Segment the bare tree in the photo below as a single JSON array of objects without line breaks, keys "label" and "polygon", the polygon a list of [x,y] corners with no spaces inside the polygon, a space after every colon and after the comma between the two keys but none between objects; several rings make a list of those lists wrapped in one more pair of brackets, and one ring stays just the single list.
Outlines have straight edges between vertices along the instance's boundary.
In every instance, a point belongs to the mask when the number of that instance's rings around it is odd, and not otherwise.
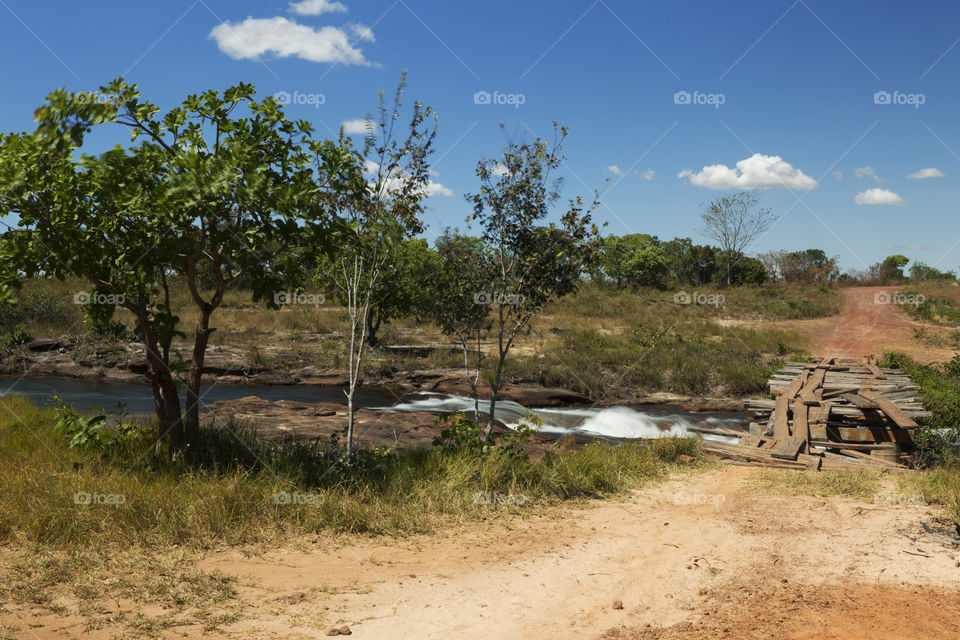
[{"label": "bare tree", "polygon": [[[429,180],[428,160],[436,133],[436,120],[433,110],[418,101],[414,103],[408,132],[405,137],[396,137],[402,100],[406,87],[406,75],[404,71],[391,104],[386,101],[381,93],[377,120],[370,120],[363,154],[350,159],[372,169],[373,177],[358,190],[349,190],[334,203],[343,219],[338,237],[341,246],[334,252],[332,273],[346,306],[349,323],[348,365],[349,371],[348,388],[345,393],[348,405],[348,424],[346,436],[346,456],[352,457],[355,421],[355,393],[360,384],[363,358],[368,338],[369,317],[381,280],[396,258],[400,244],[422,230],[421,214]],[[355,179],[358,168],[349,166],[346,174]],[[433,118],[433,129],[426,125]]]},{"label": "bare tree", "polygon": [[729,287],[732,283],[732,271],[734,266],[741,258],[744,250],[754,240],[768,230],[777,219],[768,208],[759,208],[759,199],[755,193],[743,191],[732,195],[718,198],[706,205],[702,217],[704,225],[700,232],[718,243],[725,255],[726,282]]}]

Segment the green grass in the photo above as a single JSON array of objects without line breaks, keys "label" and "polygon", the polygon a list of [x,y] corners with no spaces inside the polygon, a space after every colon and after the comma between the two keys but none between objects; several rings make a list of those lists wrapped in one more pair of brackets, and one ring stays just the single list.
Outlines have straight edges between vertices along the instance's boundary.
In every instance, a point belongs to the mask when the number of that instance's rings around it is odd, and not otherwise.
[{"label": "green grass", "polygon": [[[205,550],[229,547],[252,549],[281,546],[305,537],[336,534],[405,535],[434,531],[463,522],[541,512],[566,500],[606,496],[662,479],[672,472],[698,466],[681,460],[681,456],[700,457],[696,439],[669,439],[618,446],[594,444],[577,449],[562,447],[535,461],[522,456],[437,449],[366,453],[349,466],[338,462],[330,445],[299,441],[271,442],[244,427],[202,429],[200,453],[191,464],[154,457],[150,433],[106,447],[68,448],[66,437],[53,426],[55,411],[36,407],[21,397],[0,397],[0,592],[0,601],[43,606],[56,613],[56,597],[66,594],[78,600],[94,621],[101,600],[120,597],[167,606],[171,613],[153,618],[128,618],[122,622],[130,633],[156,634],[184,617],[207,626],[230,621],[234,582],[215,572],[196,571],[194,562]],[[75,497],[79,492],[102,496],[101,503],[77,504]],[[291,496],[290,504],[275,500],[278,494]]]},{"label": "green grass", "polygon": [[881,490],[888,475],[886,471],[869,469],[852,471],[799,472],[791,470],[764,469],[753,474],[748,484],[750,488],[779,495],[809,495],[819,497],[841,497],[860,500],[872,500]]},{"label": "green grass", "polygon": [[954,464],[936,468],[904,476],[900,481],[897,489],[902,493],[908,495],[921,496],[924,502],[942,505],[950,518],[956,523],[960,524],[960,466]]},{"label": "green grass", "polygon": [[841,298],[831,289],[807,286],[739,287],[686,292],[692,294],[723,296],[723,305],[674,304],[674,291],[646,290],[630,293],[589,286],[547,308],[535,321],[526,339],[544,345],[533,354],[523,353],[511,357],[505,372],[510,380],[564,387],[594,398],[623,399],[650,392],[663,391],[692,395],[720,395],[743,396],[764,392],[768,377],[784,357],[802,357],[808,344],[794,331],[766,328],[762,331],[751,327],[758,321],[814,317],[838,312]]},{"label": "green grass", "polygon": [[[666,474],[681,454],[696,454],[696,440],[666,440],[618,446],[592,445],[551,455],[540,461],[435,449],[401,451],[393,455],[368,454],[352,467],[339,464],[327,446],[299,441],[271,442],[242,427],[203,429],[198,460],[192,465],[159,461],[152,456],[149,438],[117,450],[88,451],[68,448],[62,435],[52,427],[53,411],[38,409],[19,397],[0,398],[0,450],[4,459],[0,472],[0,543],[78,545],[95,548],[113,545],[182,545],[243,544],[276,541],[292,533],[317,532],[399,534],[429,532],[450,518],[474,518],[489,513],[489,505],[473,503],[477,491],[524,497],[525,505],[544,505],[571,498],[600,496],[630,488]],[[75,493],[124,496],[120,506],[74,504]],[[276,504],[273,495],[284,492],[316,497],[311,504]]]},{"label": "green grass", "polygon": [[902,292],[905,295],[915,296],[922,301],[917,304],[906,304],[902,307],[912,316],[920,321],[952,327],[960,327],[960,288],[941,283],[924,283],[919,285],[914,285]]},{"label": "green grass", "polygon": [[558,344],[538,356],[519,356],[508,362],[506,373],[513,381],[527,381],[568,388],[593,398],[628,398],[643,392],[664,391],[692,395],[719,395],[742,396],[764,392],[768,379],[785,356],[800,357],[803,352],[802,341],[790,332],[773,330],[761,332],[741,327],[725,327],[700,319],[691,319],[681,323],[645,325],[637,323],[625,334],[602,333],[596,330],[574,330],[564,334]]},{"label": "green grass", "polygon": [[[210,631],[239,617],[235,580],[215,571],[199,571],[194,564],[207,549],[236,548],[253,551],[287,545],[306,536],[345,534],[404,535],[435,531],[458,523],[541,512],[566,500],[611,495],[661,479],[672,472],[698,465],[682,461],[680,456],[700,457],[696,439],[669,439],[618,446],[598,444],[575,449],[563,447],[534,462],[522,456],[438,449],[364,453],[353,465],[343,466],[328,443],[265,440],[248,427],[202,428],[200,453],[191,464],[154,457],[150,432],[109,447],[68,448],[66,437],[54,427],[55,412],[12,395],[0,399],[0,594],[0,601],[62,614],[61,596],[73,600],[91,629],[104,625],[120,626],[126,637],[155,637],[174,626],[197,623]],[[151,617],[140,614],[102,615],[103,605],[121,598],[160,607],[165,612]],[[101,504],[77,504],[75,497],[80,492],[104,497]],[[277,494],[291,496],[290,504],[276,501]]]}]

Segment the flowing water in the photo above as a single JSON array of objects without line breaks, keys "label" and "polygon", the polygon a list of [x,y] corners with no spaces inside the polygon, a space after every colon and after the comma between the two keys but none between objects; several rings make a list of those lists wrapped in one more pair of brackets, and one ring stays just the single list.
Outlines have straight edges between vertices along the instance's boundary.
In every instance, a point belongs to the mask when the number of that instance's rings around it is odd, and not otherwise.
[{"label": "flowing water", "polygon": [[[81,411],[103,412],[117,409],[118,403],[124,405],[124,412],[131,414],[153,414],[154,408],[151,387],[142,383],[112,382],[99,380],[34,376],[0,376],[0,397],[8,393],[26,396],[35,403],[44,406],[53,406],[55,397]],[[231,400],[254,395],[269,401],[287,400],[302,402],[329,402],[346,403],[345,396],[342,389],[315,385],[214,385],[201,388],[201,406],[223,400]],[[396,402],[396,396],[384,388],[364,388],[358,390],[355,400],[358,407],[373,407]],[[181,401],[185,400],[185,390],[181,389]]]},{"label": "flowing water", "polygon": [[[559,437],[570,434],[579,438],[614,440],[694,435],[733,442],[736,438],[709,432],[719,428],[745,430],[749,414],[683,412],[667,406],[644,406],[642,410],[623,406],[608,407],[527,408],[515,402],[502,400],[497,402],[497,418],[512,428],[526,423],[543,434]],[[22,395],[43,406],[52,406],[57,399],[83,412],[103,412],[117,409],[120,404],[126,414],[152,414],[154,409],[151,388],[144,384],[96,380],[37,376],[0,376],[0,396],[11,394]],[[201,405],[253,395],[269,401],[328,402],[346,403],[343,389],[311,385],[212,385],[204,388],[201,394]],[[414,393],[399,397],[386,388],[360,388],[355,398],[357,407],[399,412],[474,412],[473,399],[455,395]],[[489,412],[489,401],[480,401],[480,413]]]},{"label": "flowing water", "polygon": [[[642,410],[623,406],[602,407],[528,408],[515,402],[500,400],[496,406],[497,417],[513,430],[523,423],[543,434],[558,436],[573,435],[588,439],[648,439],[699,434],[705,438],[736,443],[737,437],[708,433],[719,428],[745,431],[750,415],[745,413],[722,413],[684,412],[668,406],[644,406]],[[429,394],[415,399],[379,408],[394,411],[458,412],[473,413],[475,408],[473,398],[441,394]],[[480,401],[479,408],[481,414],[489,412],[489,401]]]}]

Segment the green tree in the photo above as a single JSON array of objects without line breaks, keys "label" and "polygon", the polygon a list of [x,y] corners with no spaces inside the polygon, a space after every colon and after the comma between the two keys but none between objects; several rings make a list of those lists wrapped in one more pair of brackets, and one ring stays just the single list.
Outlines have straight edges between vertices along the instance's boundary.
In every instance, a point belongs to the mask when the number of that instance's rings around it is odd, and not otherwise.
[{"label": "green tree", "polygon": [[736,285],[758,285],[763,284],[767,275],[765,266],[761,261],[755,258],[742,256],[734,262],[735,265],[732,274],[732,282]]},{"label": "green tree", "polygon": [[552,205],[558,201],[562,180],[552,175],[562,162],[561,149],[568,130],[554,123],[555,139],[551,144],[538,138],[532,142],[510,140],[501,158],[479,161],[476,172],[480,182],[479,192],[467,195],[474,208],[469,220],[479,223],[484,254],[490,256],[490,291],[463,292],[473,296],[477,305],[488,305],[493,313],[492,337],[497,347],[497,362],[489,380],[491,389],[490,415],[484,436],[488,440],[494,423],[496,407],[505,362],[516,336],[546,303],[575,291],[582,275],[596,260],[598,231],[590,216],[597,202],[585,210],[581,197],[573,198],[557,223],[542,224]]},{"label": "green tree", "polygon": [[896,254],[887,257],[879,264],[879,274],[881,279],[886,282],[904,280],[904,274],[903,269],[911,260],[902,254]]},{"label": "green tree", "polygon": [[957,276],[955,272],[951,271],[941,271],[922,262],[916,262],[910,268],[909,272],[911,280],[924,281],[932,281],[955,280]]},{"label": "green tree", "polygon": [[489,334],[492,324],[489,307],[484,304],[477,304],[473,292],[490,292],[494,287],[494,261],[481,239],[462,235],[448,228],[435,244],[441,265],[433,279],[432,295],[427,299],[430,313],[445,335],[451,336],[462,351],[465,375],[470,385],[474,401],[475,415],[479,422],[479,385],[484,363],[483,340]]},{"label": "green tree", "polygon": [[[37,131],[0,136],[0,208],[18,216],[19,222],[3,244],[3,289],[8,294],[20,284],[20,274],[85,278],[106,304],[125,307],[136,318],[136,330],[144,346],[160,429],[158,441],[167,436],[171,453],[196,446],[199,423],[199,396],[206,345],[212,332],[211,317],[222,302],[225,289],[239,278],[248,277],[255,299],[264,299],[271,307],[282,283],[302,274],[280,272],[272,257],[277,250],[298,246],[309,252],[325,246],[330,217],[327,208],[317,205],[319,192],[341,191],[340,176],[356,163],[341,143],[310,141],[311,127],[305,121],[289,122],[273,98],[257,102],[251,84],[186,97],[181,105],[161,115],[160,108],[142,99],[137,87],[118,79],[101,89],[102,101],[90,100],[90,94],[55,91],[35,114]],[[187,404],[182,412],[176,382],[177,361],[171,363],[171,346],[180,322],[170,306],[170,279],[183,278],[197,311],[197,325],[186,376]],[[92,128],[108,123],[122,125],[131,133],[133,142],[127,149],[119,145],[100,155],[82,155],[85,139]],[[213,289],[204,293],[198,281],[202,272],[212,275]],[[304,151],[308,141],[314,153]]]},{"label": "green tree", "polygon": [[623,236],[606,236],[600,244],[600,265],[603,271],[618,286],[664,288],[669,269],[668,258],[656,237],[648,234],[630,234]]},{"label": "green tree", "polygon": [[[391,260],[387,261],[371,297],[371,309],[367,317],[367,344],[371,347],[380,346],[379,333],[382,325],[392,320],[405,317],[422,317],[430,305],[430,299],[434,294],[435,284],[433,280],[440,269],[440,255],[431,248],[426,240],[421,238],[409,238],[400,241]],[[322,260],[315,279],[318,285],[327,288],[336,280],[332,260]],[[346,299],[340,290],[334,287],[341,303],[346,304]]]}]

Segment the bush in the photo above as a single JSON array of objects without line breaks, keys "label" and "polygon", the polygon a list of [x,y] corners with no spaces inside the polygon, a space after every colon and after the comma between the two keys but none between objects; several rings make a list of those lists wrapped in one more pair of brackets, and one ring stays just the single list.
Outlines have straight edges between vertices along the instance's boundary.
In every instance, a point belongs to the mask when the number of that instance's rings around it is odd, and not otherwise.
[{"label": "bush", "polygon": [[925,405],[932,413],[932,417],[917,419],[920,427],[915,436],[915,464],[921,468],[960,462],[960,355],[955,356],[951,361],[941,366],[929,365],[919,365],[903,354],[888,352],[880,363],[881,366],[905,370],[920,388],[919,394]]}]

